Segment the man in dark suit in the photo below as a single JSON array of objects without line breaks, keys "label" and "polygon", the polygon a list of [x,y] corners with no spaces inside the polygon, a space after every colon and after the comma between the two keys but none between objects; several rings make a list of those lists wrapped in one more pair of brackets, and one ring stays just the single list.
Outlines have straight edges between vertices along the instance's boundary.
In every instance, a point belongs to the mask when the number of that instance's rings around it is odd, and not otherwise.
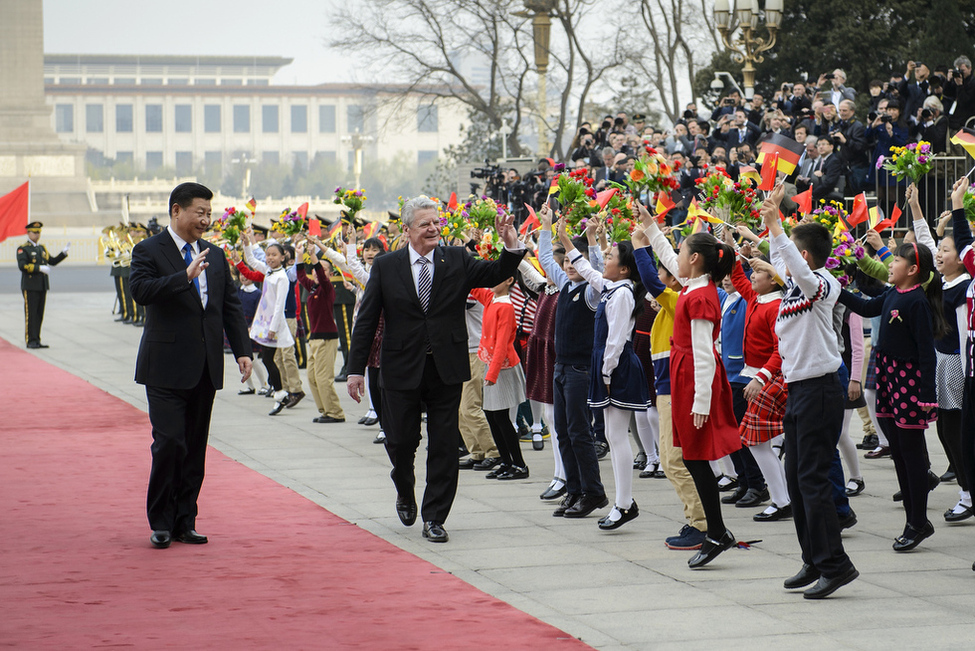
[{"label": "man in dark suit", "polygon": [[513,276],[524,253],[511,216],[499,217],[495,226],[506,247],[497,261],[475,260],[466,248],[440,246],[440,226],[437,204],[423,196],[408,200],[401,211],[409,246],[375,259],[353,331],[349,363],[348,390],[351,397],[360,402],[365,390],[364,371],[381,314],[385,321],[380,360],[380,382],[387,453],[393,465],[391,476],[397,491],[396,512],[407,527],[415,522],[417,511],[414,489],[414,458],[420,439],[421,402],[426,406],[428,443],[427,482],[422,504],[423,536],[433,542],[447,542],[448,536],[443,527],[456,493],[458,474],[457,452],[460,441],[458,414],[463,382],[470,379],[466,317],[466,300],[471,287],[492,287]]},{"label": "man in dark suit", "polygon": [[208,538],[196,532],[197,501],[204,477],[207,441],[214,394],[223,384],[223,333],[227,337],[245,382],[251,373],[251,347],[246,324],[223,250],[201,239],[210,224],[212,191],[196,183],[183,183],[174,189],[169,200],[171,223],[166,230],[134,246],[129,283],[136,302],[146,307],[145,328],[137,357],[136,382],[145,385],[152,428],[152,461],[147,494],[147,515],[152,529],[151,542],[157,548],[167,548],[173,540],[190,544],[205,544]]},{"label": "man in dark suit", "polygon": [[833,196],[837,191],[837,185],[842,175],[843,165],[839,158],[834,152],[834,146],[833,139],[829,136],[823,136],[816,143],[820,155],[818,161],[813,168],[809,183],[812,188],[813,207],[818,207],[820,199],[842,198],[837,195]]}]

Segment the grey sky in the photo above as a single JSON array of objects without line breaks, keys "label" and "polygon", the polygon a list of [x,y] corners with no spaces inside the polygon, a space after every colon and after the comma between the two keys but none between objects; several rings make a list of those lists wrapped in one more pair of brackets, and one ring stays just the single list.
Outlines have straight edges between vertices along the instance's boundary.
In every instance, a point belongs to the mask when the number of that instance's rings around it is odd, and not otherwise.
[{"label": "grey sky", "polygon": [[256,2],[225,0],[169,0],[164,3],[141,0],[44,0],[44,24],[45,52],[79,54],[195,54],[218,55],[269,55],[293,57],[295,62],[284,68],[274,80],[281,84],[314,84],[332,81],[368,81],[368,76],[359,71],[351,58],[327,48],[325,42],[328,35],[327,13],[337,0],[277,0],[273,2]]}]

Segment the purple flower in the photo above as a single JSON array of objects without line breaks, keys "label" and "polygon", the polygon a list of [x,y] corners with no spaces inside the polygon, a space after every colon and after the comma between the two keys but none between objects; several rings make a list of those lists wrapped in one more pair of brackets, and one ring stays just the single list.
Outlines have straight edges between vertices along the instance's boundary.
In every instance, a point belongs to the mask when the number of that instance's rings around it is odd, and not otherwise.
[{"label": "purple flower", "polygon": [[865,256],[865,251],[863,247],[858,245],[854,250],[854,254],[857,259],[861,259]]},{"label": "purple flower", "polygon": [[358,190],[355,192],[355,196],[360,197],[364,196],[362,190]]},{"label": "purple flower", "polygon": [[876,167],[877,170],[881,169],[885,161],[885,157],[884,156],[880,156],[877,160]]},{"label": "purple flower", "polygon": [[[469,213],[465,210],[461,212],[461,216],[466,219],[467,218],[469,218]],[[468,206],[469,208],[469,203]]]},{"label": "purple flower", "polygon": [[826,262],[825,268],[830,269],[834,269],[839,267],[840,263],[837,258],[830,256]]},{"label": "purple flower", "polygon": [[563,163],[559,163],[554,166],[554,173],[558,174],[559,173],[565,170],[565,164]]},{"label": "purple flower", "polygon": [[336,193],[338,193],[342,191],[342,189],[341,187],[337,187],[335,190]]},{"label": "purple flower", "polygon": [[930,153],[931,149],[931,147],[929,144],[925,143],[925,144],[921,145],[919,149],[920,152],[925,154]]},{"label": "purple flower", "polygon": [[920,164],[926,164],[928,161],[928,157],[924,155],[920,155],[922,156],[919,156],[918,161]]}]

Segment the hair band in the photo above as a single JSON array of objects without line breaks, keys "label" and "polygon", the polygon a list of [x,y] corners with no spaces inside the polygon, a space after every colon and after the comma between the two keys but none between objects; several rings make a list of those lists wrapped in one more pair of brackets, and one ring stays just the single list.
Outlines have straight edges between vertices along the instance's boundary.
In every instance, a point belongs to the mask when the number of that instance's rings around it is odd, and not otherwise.
[{"label": "hair band", "polygon": [[915,253],[915,264],[919,266],[920,267],[919,255],[918,250],[917,244],[915,242],[911,242],[912,245]]},{"label": "hair band", "polygon": [[723,247],[719,245],[718,252],[718,258],[720,261],[723,257],[724,253],[724,249]]}]

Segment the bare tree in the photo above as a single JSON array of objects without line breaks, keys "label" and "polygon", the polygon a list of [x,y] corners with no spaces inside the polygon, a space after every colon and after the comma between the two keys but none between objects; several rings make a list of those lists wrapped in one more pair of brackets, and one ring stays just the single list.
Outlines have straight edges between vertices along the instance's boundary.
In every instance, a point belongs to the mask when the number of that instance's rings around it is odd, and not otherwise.
[{"label": "bare tree", "polygon": [[[367,62],[384,71],[384,78],[406,83],[399,95],[402,99],[419,94],[432,98],[449,98],[459,101],[485,118],[496,131],[507,117],[512,131],[507,139],[508,151],[517,157],[524,151],[519,138],[532,63],[525,53],[532,51],[532,35],[523,18],[512,15],[521,5],[513,0],[364,0],[351,7],[342,8],[333,18],[335,38],[330,41],[330,45],[358,53]],[[479,79],[465,70],[464,61],[473,59],[487,67],[486,79]]]},{"label": "bare tree", "polygon": [[650,80],[656,90],[665,113],[672,120],[677,121],[681,112],[681,91],[688,94],[693,86],[696,69],[700,62],[709,62],[713,52],[721,47],[713,24],[712,9],[705,0],[640,0],[638,4],[640,18],[654,47],[645,52],[638,53],[630,59],[630,65]]}]

